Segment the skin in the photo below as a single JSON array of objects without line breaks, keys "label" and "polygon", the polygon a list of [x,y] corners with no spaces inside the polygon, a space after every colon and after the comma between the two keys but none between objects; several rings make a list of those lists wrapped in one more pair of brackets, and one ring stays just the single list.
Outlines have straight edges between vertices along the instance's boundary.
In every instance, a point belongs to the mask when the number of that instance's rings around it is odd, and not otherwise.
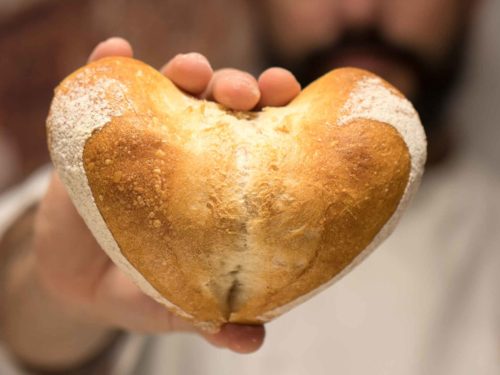
[{"label": "skin", "polygon": [[[54,173],[47,191],[35,214],[33,239],[25,255],[16,260],[10,267],[7,278],[6,316],[1,324],[5,332],[5,341],[15,355],[24,362],[42,368],[64,368],[83,361],[106,345],[111,334],[117,329],[147,333],[190,332],[198,334],[215,346],[228,349],[238,353],[251,353],[262,345],[265,334],[265,327],[227,324],[216,334],[203,333],[184,320],[170,313],[162,306],[141,292],[111,261],[99,246],[77,212],[58,176]],[[177,55],[160,70],[181,89],[196,96],[213,100],[237,110],[257,109],[261,106],[286,104],[300,92],[300,86],[291,73],[279,68],[267,69],[257,80],[248,73],[232,69],[225,69],[214,72],[206,58],[196,53]],[[112,38],[99,44],[90,55],[89,62],[108,56],[133,56],[132,47],[125,39]],[[78,345],[67,345],[67,341],[78,337]],[[51,342],[46,338],[49,331],[51,336],[60,338]],[[41,349],[38,343],[43,341],[45,345]]]}]

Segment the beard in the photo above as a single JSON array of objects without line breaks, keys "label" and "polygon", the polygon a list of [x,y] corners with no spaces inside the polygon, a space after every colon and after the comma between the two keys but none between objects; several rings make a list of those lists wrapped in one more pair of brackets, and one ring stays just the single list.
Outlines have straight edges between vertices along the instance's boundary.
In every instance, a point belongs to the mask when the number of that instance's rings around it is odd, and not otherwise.
[{"label": "beard", "polygon": [[419,114],[427,132],[432,133],[439,127],[450,95],[462,76],[465,59],[466,33],[463,29],[452,42],[448,51],[439,61],[430,61],[416,51],[388,40],[376,28],[364,31],[347,30],[335,44],[329,45],[311,52],[298,61],[292,63],[284,59],[268,44],[264,43],[265,49],[264,54],[267,59],[267,63],[272,66],[281,66],[290,70],[296,77],[303,87],[332,69],[341,67],[339,63],[346,54],[355,51],[364,51],[392,62],[411,71],[415,79],[416,87],[413,94],[409,97]]}]

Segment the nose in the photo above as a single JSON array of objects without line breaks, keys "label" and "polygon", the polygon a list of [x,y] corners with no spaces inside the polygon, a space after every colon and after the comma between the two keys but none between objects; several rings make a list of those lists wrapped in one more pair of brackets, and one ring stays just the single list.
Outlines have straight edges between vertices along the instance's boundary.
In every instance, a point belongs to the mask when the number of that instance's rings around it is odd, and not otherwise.
[{"label": "nose", "polygon": [[381,4],[383,0],[338,0],[338,3],[340,18],[344,23],[344,25],[350,27],[348,28],[361,29],[368,28],[376,23],[380,14]]}]

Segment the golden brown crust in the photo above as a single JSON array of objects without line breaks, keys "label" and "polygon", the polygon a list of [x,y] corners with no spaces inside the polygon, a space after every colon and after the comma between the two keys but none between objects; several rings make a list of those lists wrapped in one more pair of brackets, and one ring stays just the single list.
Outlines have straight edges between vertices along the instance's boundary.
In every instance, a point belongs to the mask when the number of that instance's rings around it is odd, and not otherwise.
[{"label": "golden brown crust", "polygon": [[[115,67],[116,76],[128,85],[127,100],[133,103],[134,111],[114,119],[88,139],[83,156],[85,169],[95,202],[125,257],[166,299],[201,321],[219,325],[224,322],[259,323],[261,314],[284,305],[325,283],[345,268],[371,241],[393,214],[405,190],[410,170],[410,156],[405,142],[392,126],[367,119],[359,120],[340,126],[337,122],[342,107],[356,83],[368,74],[356,69],[344,69],[325,76],[306,89],[288,107],[271,109],[259,114],[232,114],[211,103],[204,103],[181,94],[169,81],[147,66],[135,62]],[[137,69],[142,71],[140,78],[134,79]]]},{"label": "golden brown crust", "polygon": [[[217,297],[226,290],[217,291],[217,280],[224,276],[217,274],[218,264],[226,256],[214,249],[215,244],[227,243],[227,247],[234,242],[240,226],[231,220],[231,216],[242,216],[225,206],[226,212],[219,219],[212,214],[210,206],[219,204],[229,192],[211,182],[217,178],[224,180],[218,174],[221,158],[205,158],[190,154],[188,150],[181,149],[180,145],[170,144],[159,129],[144,131],[148,126],[148,118],[127,119],[126,121],[116,120],[90,139],[86,146],[84,159],[88,177],[98,207],[125,256],[164,297],[202,321],[223,322],[226,307]],[[194,196],[206,196],[195,203]],[[231,182],[226,180],[229,190]]]}]

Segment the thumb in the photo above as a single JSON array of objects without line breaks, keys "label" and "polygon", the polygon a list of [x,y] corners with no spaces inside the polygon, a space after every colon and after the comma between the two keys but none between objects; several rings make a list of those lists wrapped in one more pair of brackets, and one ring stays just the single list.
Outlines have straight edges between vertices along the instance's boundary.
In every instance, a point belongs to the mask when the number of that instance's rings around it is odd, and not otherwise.
[{"label": "thumb", "polygon": [[230,323],[223,326],[219,332],[214,334],[207,334],[203,333],[202,335],[212,344],[219,347],[226,347],[231,350],[238,353],[249,353],[254,352],[262,346],[265,336],[265,329],[263,325],[243,325]]}]

